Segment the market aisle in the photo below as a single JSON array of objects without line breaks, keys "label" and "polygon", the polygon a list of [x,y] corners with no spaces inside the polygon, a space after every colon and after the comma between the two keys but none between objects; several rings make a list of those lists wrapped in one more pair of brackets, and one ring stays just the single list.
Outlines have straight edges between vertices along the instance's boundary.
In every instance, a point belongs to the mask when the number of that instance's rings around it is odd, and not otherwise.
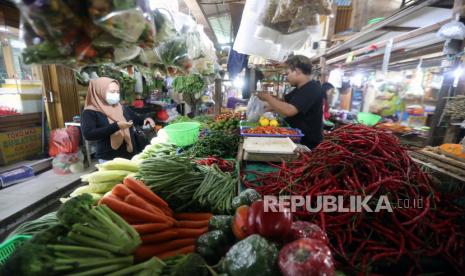
[{"label": "market aisle", "polygon": [[45,209],[54,204],[62,197],[66,196],[79,185],[81,185],[80,176],[96,170],[94,164],[91,166],[81,173],[65,175],[58,175],[50,170],[39,175],[30,180],[12,186],[4,189],[0,190],[0,236],[2,236],[11,229],[16,227],[19,224],[35,216],[40,213]]}]

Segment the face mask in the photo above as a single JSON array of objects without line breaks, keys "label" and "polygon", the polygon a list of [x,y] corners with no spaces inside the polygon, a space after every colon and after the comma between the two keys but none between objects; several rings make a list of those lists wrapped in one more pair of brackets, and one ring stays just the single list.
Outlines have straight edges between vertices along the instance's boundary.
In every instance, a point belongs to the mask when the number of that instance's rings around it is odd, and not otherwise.
[{"label": "face mask", "polygon": [[106,100],[108,104],[113,105],[118,104],[120,100],[120,95],[117,93],[107,93],[106,96]]}]

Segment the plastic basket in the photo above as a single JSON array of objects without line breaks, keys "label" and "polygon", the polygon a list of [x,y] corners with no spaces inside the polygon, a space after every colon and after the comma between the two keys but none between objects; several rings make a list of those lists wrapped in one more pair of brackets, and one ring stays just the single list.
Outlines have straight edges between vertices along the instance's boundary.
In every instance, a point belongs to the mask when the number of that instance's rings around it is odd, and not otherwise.
[{"label": "plastic basket", "polygon": [[362,124],[369,126],[372,126],[379,122],[382,118],[381,116],[372,113],[364,112],[359,112],[357,116],[357,121]]},{"label": "plastic basket", "polygon": [[169,138],[169,141],[176,145],[176,146],[181,147],[187,146],[193,144],[198,140],[200,129],[200,123],[196,122],[184,122],[180,123],[177,123],[169,125],[163,128],[166,132]]},{"label": "plastic basket", "polygon": [[245,130],[251,127],[241,127],[241,135],[245,137],[275,137],[282,138],[289,137],[292,141],[296,143],[300,143],[302,138],[304,135],[301,131],[300,129],[294,128],[285,128],[287,129],[294,130],[298,133],[294,135],[270,134],[254,134],[246,133]]},{"label": "plastic basket", "polygon": [[3,265],[7,260],[14,252],[18,246],[19,246],[24,242],[30,239],[31,239],[32,236],[28,235],[16,235],[0,244],[0,265]]}]

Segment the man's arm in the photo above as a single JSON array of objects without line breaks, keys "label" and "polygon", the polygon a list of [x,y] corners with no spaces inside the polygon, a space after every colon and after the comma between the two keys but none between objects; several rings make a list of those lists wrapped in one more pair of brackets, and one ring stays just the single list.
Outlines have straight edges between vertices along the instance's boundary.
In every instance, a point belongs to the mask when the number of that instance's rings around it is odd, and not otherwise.
[{"label": "man's arm", "polygon": [[293,105],[280,100],[274,97],[270,94],[265,92],[262,92],[257,94],[257,95],[261,100],[266,101],[273,110],[281,115],[286,117],[290,117],[294,116],[298,114],[298,109]]}]

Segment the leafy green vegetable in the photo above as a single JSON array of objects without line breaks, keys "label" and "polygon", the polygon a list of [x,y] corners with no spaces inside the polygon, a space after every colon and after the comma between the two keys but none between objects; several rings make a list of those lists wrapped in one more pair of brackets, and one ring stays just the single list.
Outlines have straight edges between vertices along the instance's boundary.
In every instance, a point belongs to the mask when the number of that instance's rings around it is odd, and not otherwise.
[{"label": "leafy green vegetable", "polygon": [[18,248],[1,269],[0,275],[99,275],[122,270],[133,265],[133,256],[129,256],[140,245],[141,241],[137,232],[120,217],[106,206],[102,205],[92,208],[92,197],[88,194],[84,194],[69,200],[61,206],[57,213],[58,218],[60,223],[36,234],[28,241]]},{"label": "leafy green vegetable", "polygon": [[45,215],[35,220],[25,222],[19,226],[9,234],[7,238],[11,238],[15,235],[33,235],[46,229],[48,229],[58,224],[58,219],[56,215],[56,212],[52,212],[50,213]]},{"label": "leafy green vegetable", "polygon": [[240,136],[236,134],[229,133],[225,133],[221,131],[212,131],[203,137],[199,138],[199,140],[189,149],[185,152],[188,156],[197,157],[204,157],[213,156],[225,158],[233,158],[237,155],[237,151],[239,144],[240,140]]},{"label": "leafy green vegetable", "polygon": [[196,94],[202,92],[205,88],[205,82],[201,75],[195,74],[191,74],[193,75],[184,76],[180,76],[176,77],[173,81],[173,88],[176,92],[181,93],[192,94],[190,95]]}]

